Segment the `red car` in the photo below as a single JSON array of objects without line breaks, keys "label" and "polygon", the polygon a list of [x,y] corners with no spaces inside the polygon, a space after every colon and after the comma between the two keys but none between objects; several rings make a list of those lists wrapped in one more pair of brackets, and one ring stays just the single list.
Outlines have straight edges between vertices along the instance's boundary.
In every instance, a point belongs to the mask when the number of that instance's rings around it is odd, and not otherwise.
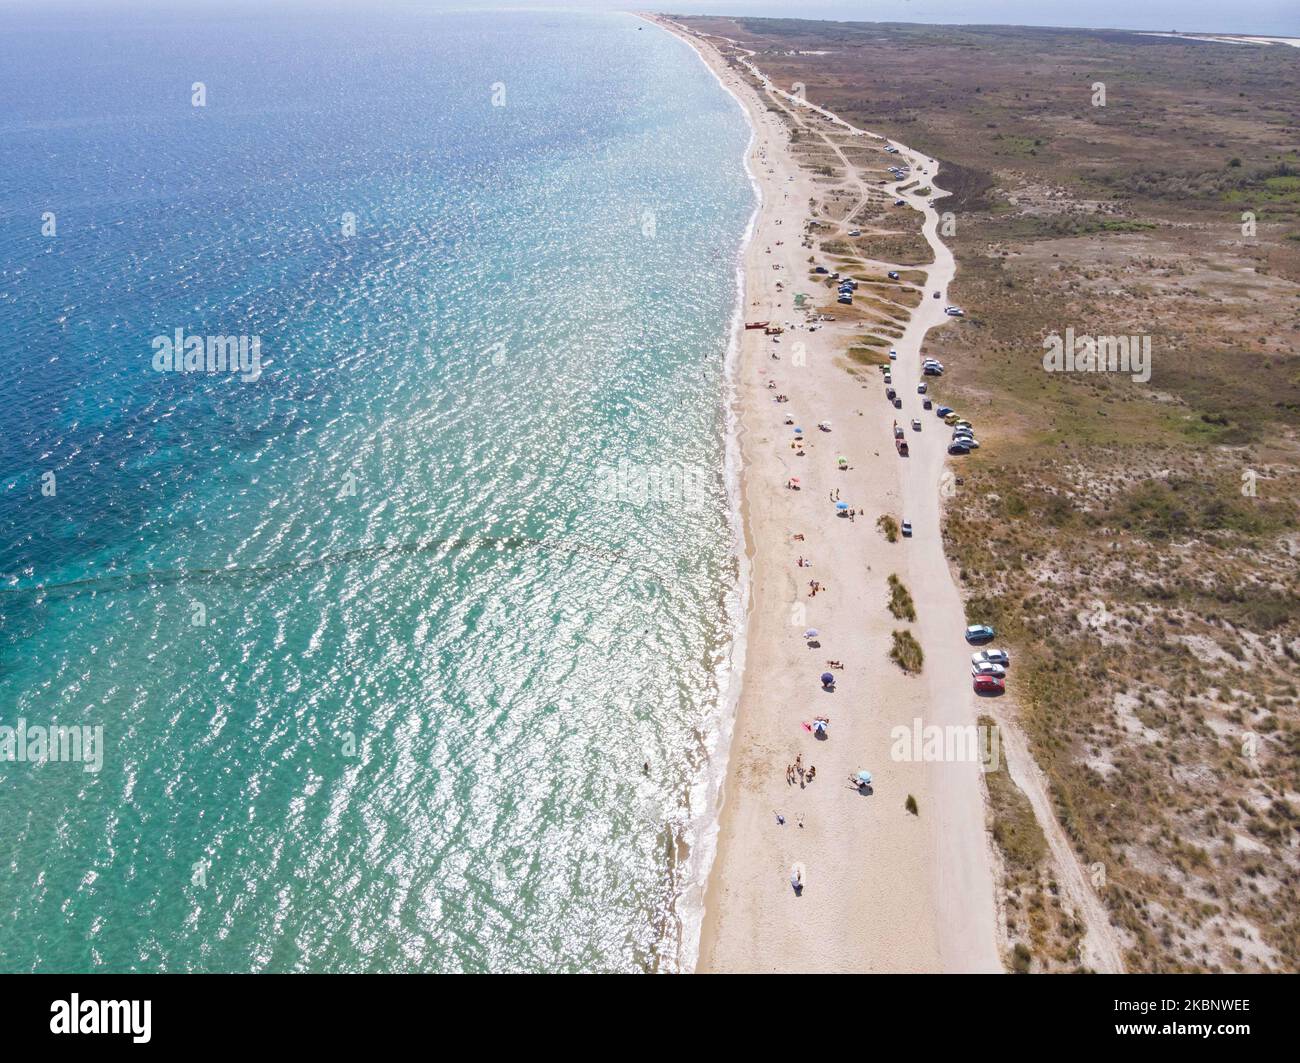
[{"label": "red car", "polygon": [[991,675],[979,675],[974,678],[974,688],[977,693],[1002,693],[1005,689],[1005,678]]}]

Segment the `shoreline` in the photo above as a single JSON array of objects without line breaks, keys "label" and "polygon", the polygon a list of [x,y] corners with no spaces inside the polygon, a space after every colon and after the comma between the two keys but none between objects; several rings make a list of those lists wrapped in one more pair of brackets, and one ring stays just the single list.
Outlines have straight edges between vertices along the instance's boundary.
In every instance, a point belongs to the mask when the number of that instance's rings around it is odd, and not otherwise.
[{"label": "shoreline", "polygon": [[[728,599],[733,635],[727,656],[725,684],[713,737],[716,743],[704,781],[705,795],[703,812],[694,820],[699,832],[692,840],[686,888],[676,903],[681,937],[676,969],[689,972],[696,968],[707,905],[707,894],[717,850],[728,768],[746,661],[752,558],[748,529],[748,514],[743,484],[744,466],[741,443],[744,429],[739,400],[739,359],[745,319],[745,264],[764,204],[761,184],[749,161],[758,135],[743,100],[709,64],[705,65],[744,116],[750,131],[742,162],[755,199],[734,263],[735,298],[729,323],[722,377],[724,428],[723,478],[728,502],[728,515],[738,572],[737,584]],[[657,28],[665,28],[652,17],[637,15]],[[670,33],[698,54],[689,41],[675,33]]]},{"label": "shoreline", "polygon": [[[928,560],[956,595],[938,535],[938,478],[945,460],[943,447],[923,447],[924,458],[901,462],[893,453],[890,423],[896,413],[843,368],[844,327],[805,331],[784,284],[799,281],[809,251],[800,244],[815,183],[787,149],[788,136],[761,96],[711,47],[662,17],[641,16],[689,44],[743,109],[752,130],[744,164],[761,197],[741,250],[742,289],[728,357],[729,458],[740,453],[739,540],[744,613],[727,694],[720,782],[695,966],[700,971],[1002,970],[994,928],[992,858],[983,820],[983,796],[976,765],[953,773],[952,766],[888,761],[890,726],[920,718],[941,723],[948,714],[930,707],[951,699],[957,717],[969,715],[970,698],[951,698],[952,668],[940,676],[906,676],[885,659],[889,632],[900,625],[884,611],[880,590],[889,571],[898,572],[916,594],[919,563],[904,553],[912,543],[886,545],[874,526],[877,514],[905,511],[918,529],[934,528]],[[786,412],[802,423],[831,419],[835,431],[805,444],[851,455],[849,474],[821,471],[816,456],[795,458],[778,439]],[[911,315],[896,368],[916,359],[924,333],[946,319],[926,301]],[[864,508],[861,521],[835,520],[817,492],[838,487]],[[826,654],[845,661],[839,694],[825,699],[815,680]],[[799,754],[818,767],[816,782],[795,788],[783,782],[781,768]],[[791,325],[778,348],[742,324],[755,317]],[[831,741],[819,744],[800,730],[800,721],[822,712],[832,717]],[[856,764],[876,774],[877,793],[865,799],[843,782]],[[946,255],[922,271],[952,274],[952,256],[936,239],[937,212],[927,209],[927,238]],[[813,573],[794,567],[790,536],[798,527],[815,559]],[[933,512],[925,512],[903,467],[926,469]],[[797,898],[787,884],[792,862],[808,868],[808,888]],[[828,646],[813,653],[799,641],[802,626],[819,627]],[[809,600],[801,586],[809,574],[832,583],[819,600]],[[781,382],[790,403],[776,408],[764,378]],[[794,342],[807,346],[806,369],[785,361]],[[923,811],[919,818],[904,810],[903,796],[913,796]],[[794,472],[806,483],[798,495],[783,488]],[[925,627],[947,623],[936,610],[918,632],[928,647]],[[958,683],[971,689],[963,654]],[[914,166],[921,157],[900,146]]]}]

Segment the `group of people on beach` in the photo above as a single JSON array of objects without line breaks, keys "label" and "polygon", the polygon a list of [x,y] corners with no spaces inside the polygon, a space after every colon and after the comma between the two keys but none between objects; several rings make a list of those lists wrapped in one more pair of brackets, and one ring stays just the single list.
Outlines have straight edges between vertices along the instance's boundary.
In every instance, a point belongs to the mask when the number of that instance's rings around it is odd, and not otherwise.
[{"label": "group of people on beach", "polygon": [[815,779],[816,773],[815,766],[810,765],[805,769],[801,753],[796,756],[794,763],[787,766],[786,779],[788,786],[798,782],[801,788]]}]

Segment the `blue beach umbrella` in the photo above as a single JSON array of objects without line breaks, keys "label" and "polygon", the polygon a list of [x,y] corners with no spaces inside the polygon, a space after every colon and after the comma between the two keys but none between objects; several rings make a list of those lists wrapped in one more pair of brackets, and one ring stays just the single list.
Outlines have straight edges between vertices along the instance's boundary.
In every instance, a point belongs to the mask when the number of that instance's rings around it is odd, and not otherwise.
[{"label": "blue beach umbrella", "polygon": [[860,784],[866,785],[870,785],[872,781],[872,776],[870,772],[864,770],[858,772],[855,777]]},{"label": "blue beach umbrella", "polygon": [[804,634],[805,639],[812,639],[818,637],[819,633],[817,629],[807,629]]},{"label": "blue beach umbrella", "polygon": [[846,502],[840,501],[842,502],[837,502],[835,508],[839,511],[846,511],[849,507]]},{"label": "blue beach umbrella", "polygon": [[832,673],[828,672],[824,672],[821,676],[821,682],[825,685],[830,685],[834,683],[834,677]]}]

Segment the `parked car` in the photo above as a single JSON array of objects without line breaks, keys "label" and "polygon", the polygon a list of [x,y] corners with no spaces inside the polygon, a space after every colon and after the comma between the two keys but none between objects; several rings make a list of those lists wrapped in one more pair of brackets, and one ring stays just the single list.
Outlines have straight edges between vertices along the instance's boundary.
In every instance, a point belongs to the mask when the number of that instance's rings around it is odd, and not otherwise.
[{"label": "parked car", "polygon": [[900,274],[896,271],[889,271],[887,275],[889,279],[895,280],[899,280]]},{"label": "parked car", "polygon": [[911,425],[914,431],[918,431],[918,432],[922,430],[921,420],[918,418],[912,418]]},{"label": "parked car", "polygon": [[886,387],[886,395],[888,400],[892,401],[895,399],[896,395],[895,389],[891,387]]},{"label": "parked car", "polygon": [[917,384],[917,390],[918,394],[925,394],[927,390],[927,384],[923,381]]},{"label": "parked car", "polygon": [[986,662],[1000,665],[1005,668],[1009,666],[1009,656],[1006,650],[999,649],[987,649],[976,652],[972,656],[972,664]]},{"label": "parked car", "polygon": [[955,412],[949,412],[943,419],[947,425],[954,425],[957,419]]},{"label": "parked car", "polygon": [[895,408],[900,409],[902,405],[901,398],[896,396],[893,400],[893,404]]},{"label": "parked car", "polygon": [[988,694],[1001,693],[1005,691],[1005,678],[989,675],[979,675],[974,678],[973,682],[975,693]]},{"label": "parked car", "polygon": [[938,299],[941,297],[941,293],[939,291],[935,291],[933,294],[933,298]]},{"label": "parked car", "polygon": [[969,625],[965,630],[965,636],[968,642],[983,642],[988,641],[994,638],[996,634],[995,630],[992,626],[983,624]]},{"label": "parked car", "polygon": [[947,449],[949,454],[958,455],[965,455],[970,453],[971,448],[962,441],[957,440],[950,443]]},{"label": "parked car", "polygon": [[972,665],[972,676],[987,675],[1000,677],[1004,677],[1006,673],[1004,667],[987,661]]},{"label": "parked car", "polygon": [[818,274],[827,274],[828,272],[827,268],[823,266],[818,266],[814,268],[814,272]]},{"label": "parked car", "polygon": [[932,400],[928,398],[923,401],[923,410],[931,410],[933,406]]},{"label": "parked car", "polygon": [[972,423],[966,419],[959,418],[959,419],[955,421],[955,427],[968,428],[974,429]]},{"label": "parked car", "polygon": [[940,405],[936,410],[936,415],[942,418],[946,418],[949,415],[954,413],[953,409],[945,405]]},{"label": "parked car", "polygon": [[899,198],[894,201],[894,206],[901,206],[905,205],[905,200]]},{"label": "parked car", "polygon": [[896,349],[890,349],[888,353],[891,360],[896,360],[898,356]]},{"label": "parked car", "polygon": [[910,521],[903,521],[901,524],[901,532],[904,537],[911,537],[913,530],[912,525]]},{"label": "parked car", "polygon": [[949,306],[945,308],[945,314],[956,317],[964,316],[964,312],[960,307],[954,306]]}]

